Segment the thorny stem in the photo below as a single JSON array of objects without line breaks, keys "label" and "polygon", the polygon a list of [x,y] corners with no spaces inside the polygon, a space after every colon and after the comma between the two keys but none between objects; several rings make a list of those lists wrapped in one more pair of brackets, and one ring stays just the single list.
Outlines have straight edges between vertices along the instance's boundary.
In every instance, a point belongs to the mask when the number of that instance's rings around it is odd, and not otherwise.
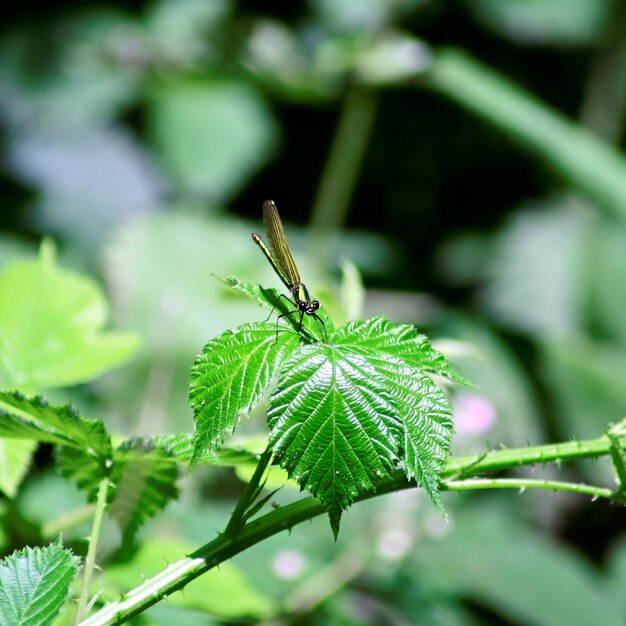
[{"label": "thorny stem", "polygon": [[529,488],[542,488],[554,491],[569,491],[589,495],[595,498],[602,497],[617,500],[623,503],[626,501],[620,494],[609,489],[585,484],[537,479],[515,478],[492,479],[486,478],[478,478],[476,479],[454,480],[441,481],[441,490],[455,491],[485,489],[517,489],[523,491]]},{"label": "thorny stem", "polygon": [[[83,622],[80,626],[100,626],[121,624],[184,586],[205,572],[267,538],[296,526],[325,512],[319,501],[310,496],[242,524],[235,534],[224,533],[189,556],[173,564],[117,601],[109,604]],[[612,443],[607,435],[597,439],[517,449],[491,451],[484,454],[452,459],[447,462],[442,473],[442,489],[474,489],[512,487],[521,488],[528,487],[567,490],[624,501],[620,494],[607,489],[586,485],[524,479],[492,479],[468,478],[479,474],[541,463],[560,462],[610,455]],[[375,492],[362,495],[361,500],[417,486],[414,481],[410,481],[399,471],[391,478],[380,483]],[[235,510],[246,511],[251,503],[247,488]],[[618,436],[619,449],[626,450],[626,436]]]},{"label": "thorny stem", "polygon": [[100,483],[97,496],[93,520],[92,528],[88,544],[88,550],[85,561],[84,573],[83,577],[78,605],[74,620],[74,624],[78,624],[86,611],[93,573],[96,565],[96,557],[102,523],[107,502],[107,495],[109,486],[109,482],[108,478],[104,478]]},{"label": "thorny stem", "polygon": [[225,531],[225,535],[232,536],[236,535],[246,522],[246,512],[259,494],[262,488],[260,485],[264,472],[271,459],[272,453],[271,449],[267,448],[260,457],[254,473],[252,477],[246,486],[232,514]]}]

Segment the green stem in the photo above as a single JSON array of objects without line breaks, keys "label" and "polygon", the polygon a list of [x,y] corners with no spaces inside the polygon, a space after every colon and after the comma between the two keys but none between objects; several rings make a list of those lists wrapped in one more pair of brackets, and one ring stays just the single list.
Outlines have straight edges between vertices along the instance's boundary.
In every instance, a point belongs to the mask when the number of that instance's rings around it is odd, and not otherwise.
[{"label": "green stem", "polygon": [[[536,464],[544,464],[554,462],[561,462],[605,456],[609,453],[611,442],[607,436],[603,436],[597,439],[545,445],[516,449],[494,450],[478,455],[454,458],[448,460],[442,473],[442,478],[457,476],[461,477],[469,473],[474,474],[495,471]],[[626,438],[620,437],[622,448],[625,444]]]},{"label": "green stem", "polygon": [[226,535],[233,536],[237,534],[246,521],[246,512],[259,494],[261,490],[260,483],[266,468],[270,461],[272,456],[272,450],[267,448],[261,455],[253,475],[244,490],[232,514],[225,531]]},{"label": "green stem", "polygon": [[322,175],[311,213],[310,226],[313,237],[312,242],[316,258],[321,259],[330,258],[336,246],[333,236],[344,224],[355,185],[364,156],[376,113],[377,100],[375,93],[360,87],[352,87],[345,97],[338,125]]},{"label": "green stem", "polygon": [[42,535],[46,538],[54,538],[64,531],[75,527],[93,518],[95,507],[92,503],[77,508],[48,522],[44,523],[42,527]]},{"label": "green stem", "polygon": [[626,161],[618,150],[601,140],[590,131],[550,107],[503,76],[461,51],[443,49],[435,53],[432,63],[424,79],[425,84],[503,131],[543,159],[560,174],[565,184],[581,191],[593,201],[621,219],[626,218]]},{"label": "green stem", "polygon": [[[83,622],[81,626],[102,626],[122,623],[180,589],[205,572],[267,538],[289,529],[303,522],[325,513],[320,502],[310,496],[301,500],[272,511],[261,517],[248,522],[234,536],[224,533],[189,556],[175,563],[124,596],[121,600],[111,603]],[[492,451],[485,454],[449,459],[442,473],[442,489],[451,484],[464,485],[466,489],[483,488],[491,481],[481,481],[473,486],[465,481],[468,475],[542,463],[568,461],[610,455],[611,442],[606,435],[598,439],[518,449]],[[402,472],[397,472],[390,478],[380,483],[375,491],[361,496],[359,501],[404,489],[415,488],[415,482],[407,480]],[[553,489],[555,485],[568,485],[549,481],[533,481],[525,480],[523,485],[519,483],[515,487],[531,486]],[[603,489],[578,485],[577,490],[584,493],[583,488],[595,489],[592,495],[607,497]],[[626,449],[626,436],[619,436],[620,449]]]},{"label": "green stem", "polygon": [[611,443],[610,454],[617,479],[618,480],[619,490],[621,494],[626,494],[626,456],[623,447],[620,446],[620,436],[610,430],[607,435]]},{"label": "green stem", "polygon": [[589,78],[580,115],[582,123],[608,142],[619,145],[624,125],[624,114],[626,107],[626,31],[623,27],[626,19],[626,2],[622,0],[613,0],[607,21],[604,34],[601,38],[591,61]]},{"label": "green stem", "polygon": [[109,482],[107,477],[100,482],[96,502],[91,533],[89,538],[88,549],[85,562],[84,572],[79,600],[74,622],[74,624],[78,624],[86,611],[88,602],[92,578],[96,563],[96,558],[98,545],[104,514],[106,507]]},{"label": "green stem", "polygon": [[595,498],[602,497],[624,503],[624,498],[617,493],[607,488],[603,488],[585,484],[537,479],[512,479],[506,478],[504,479],[478,479],[452,480],[442,481],[441,486],[441,490],[456,491],[483,489],[515,489],[524,490],[530,488],[541,488],[556,491],[567,491],[590,495]]}]

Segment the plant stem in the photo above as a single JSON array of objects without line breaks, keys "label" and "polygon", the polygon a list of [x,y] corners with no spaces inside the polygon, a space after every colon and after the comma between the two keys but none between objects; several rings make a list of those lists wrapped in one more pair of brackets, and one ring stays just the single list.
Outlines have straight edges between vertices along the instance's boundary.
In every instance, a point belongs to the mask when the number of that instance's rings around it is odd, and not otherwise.
[{"label": "plant stem", "polygon": [[579,189],[599,206],[621,219],[626,218],[626,162],[619,151],[601,140],[593,133],[547,105],[505,77],[461,51],[444,49],[434,54],[432,63],[422,83],[489,122],[542,158],[560,174],[566,185]]},{"label": "plant stem", "polygon": [[441,486],[441,490],[456,491],[483,489],[519,489],[523,491],[528,488],[540,488],[549,489],[555,491],[567,491],[590,495],[596,498],[601,497],[618,501],[624,504],[624,498],[617,493],[607,488],[603,488],[585,484],[537,479],[511,479],[507,478],[501,479],[487,479],[481,478],[477,479],[454,480],[442,481]]},{"label": "plant stem", "polygon": [[[525,448],[513,449],[494,450],[478,455],[449,459],[442,473],[442,478],[458,476],[462,477],[466,474],[475,474],[485,472],[495,471],[529,465],[599,457],[608,455],[611,445],[608,435],[596,439],[555,444],[550,444]],[[626,438],[621,436],[620,440],[622,448],[625,444]]]},{"label": "plant stem", "polygon": [[73,528],[87,521],[93,517],[95,510],[95,505],[91,504],[86,504],[43,524],[42,529],[42,535],[46,538],[52,539],[57,536],[65,530]]},{"label": "plant stem", "polygon": [[93,573],[96,563],[96,558],[98,545],[104,513],[106,508],[109,483],[108,478],[104,478],[100,483],[97,496],[91,533],[89,538],[88,549],[85,561],[84,572],[79,600],[77,610],[75,615],[74,624],[78,624],[86,610],[88,601]]},{"label": "plant stem", "polygon": [[261,454],[254,473],[244,490],[240,498],[225,530],[226,535],[233,536],[237,534],[246,521],[245,514],[248,508],[259,494],[261,490],[260,482],[272,456],[272,450],[268,448]]},{"label": "plant stem", "polygon": [[[312,497],[307,497],[246,523],[233,535],[224,533],[189,556],[175,563],[124,596],[121,600],[111,603],[83,622],[81,626],[102,626],[123,623],[187,584],[205,572],[267,538],[325,513],[321,504]],[[611,442],[607,436],[592,440],[497,451],[449,460],[442,473],[442,488],[453,486],[462,489],[494,488],[503,486],[556,488],[565,489],[568,483],[522,479],[496,483],[496,479],[477,479],[472,485],[465,476],[535,464],[593,458],[610,455]],[[408,481],[402,472],[397,472],[390,478],[378,484],[376,491],[361,495],[359,501],[404,489],[417,487],[415,481]],[[586,485],[576,485],[569,490],[603,497],[617,497],[614,492]],[[621,450],[626,449],[626,436],[619,436],[618,443]],[[240,505],[246,496],[245,490]]]},{"label": "plant stem", "polygon": [[310,226],[312,234],[312,245],[317,259],[333,258],[336,244],[334,235],[344,224],[359,170],[363,160],[375,116],[377,100],[374,92],[355,86],[350,89],[345,97],[339,121],[322,175],[311,213]]},{"label": "plant stem", "polygon": [[623,26],[626,19],[626,2],[622,0],[613,0],[603,34],[591,60],[590,70],[580,115],[582,123],[608,142],[619,145],[624,125],[624,114],[626,107],[626,32]]}]

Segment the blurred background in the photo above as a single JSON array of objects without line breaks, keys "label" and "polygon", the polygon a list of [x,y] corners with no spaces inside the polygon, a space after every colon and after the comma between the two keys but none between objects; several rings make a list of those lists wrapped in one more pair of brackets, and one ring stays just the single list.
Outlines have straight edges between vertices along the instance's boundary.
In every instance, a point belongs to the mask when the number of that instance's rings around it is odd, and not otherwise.
[{"label": "blurred background", "polygon": [[[419,325],[480,390],[453,391],[456,417],[453,455],[597,436],[626,414],[626,159],[622,151],[626,100],[626,2],[619,0],[315,0],[299,3],[216,0],[157,0],[141,2],[37,2],[5,9],[0,32],[0,270],[17,259],[34,258],[44,237],[55,241],[61,266],[94,277],[110,300],[112,327],[137,333],[141,345],[128,363],[86,384],[36,387],[54,401],[74,401],[84,415],[105,420],[109,430],[128,436],[193,430],[186,394],[191,363],[207,339],[240,322],[265,319],[263,310],[224,287],[216,275],[281,286],[249,235],[260,228],[261,203],[269,197],[277,202],[305,282],[336,322],[376,315]],[[571,494],[492,492],[443,495],[451,520],[441,520],[418,490],[391,495],[351,507],[336,545],[323,519],[258,545],[142,617],[141,624],[185,623],[502,625],[623,624],[626,620],[626,514],[623,508]],[[111,546],[101,557],[107,588],[127,589],[186,552],[212,539],[225,522],[242,485],[231,469],[203,468],[181,478],[182,497],[142,531],[139,549],[119,555]],[[55,517],[84,506],[84,498],[54,473],[50,449],[38,450],[18,490],[4,489],[2,546],[5,554],[27,541],[48,540]],[[614,485],[608,462],[530,469],[531,476]],[[264,436],[263,406],[243,423],[234,442],[243,446]],[[64,538],[80,554],[88,525],[63,525]],[[278,504],[300,497],[287,487],[275,495]]]}]

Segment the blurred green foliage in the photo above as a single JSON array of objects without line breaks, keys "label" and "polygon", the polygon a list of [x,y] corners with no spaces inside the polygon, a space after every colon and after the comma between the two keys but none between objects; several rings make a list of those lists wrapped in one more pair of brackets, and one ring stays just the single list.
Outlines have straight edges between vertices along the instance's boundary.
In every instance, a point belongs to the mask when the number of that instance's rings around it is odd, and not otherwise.
[{"label": "blurred green foliage", "polygon": [[[72,402],[122,438],[193,429],[186,388],[193,359],[207,339],[244,321],[264,319],[264,311],[224,287],[214,274],[277,287],[276,278],[248,237],[258,226],[262,200],[274,197],[286,222],[312,223],[316,233],[288,228],[307,285],[337,322],[380,313],[426,327],[465,375],[479,385],[478,402],[457,397],[457,429],[453,454],[598,435],[626,414],[626,162],[622,149],[626,95],[626,3],[622,0],[392,0],[319,0],[287,5],[191,0],[12,7],[0,27],[0,139],[2,151],[0,230],[0,374],[3,390],[19,388]],[[626,620],[624,511],[579,499],[538,493],[443,495],[451,523],[432,517],[422,493],[398,494],[357,505],[347,512],[339,544],[331,543],[323,519],[273,538],[236,558],[223,577],[198,581],[200,589],[146,615],[148,624],[274,616],[283,623],[468,625],[473,624],[619,624]],[[84,552],[84,496],[52,474],[49,450],[18,441],[0,441],[0,540],[6,553],[29,542],[48,541],[59,528],[79,555]],[[182,497],[140,532],[138,552],[121,551],[117,532],[105,527],[100,565],[121,591],[134,575],[149,575],[154,560],[205,543],[224,525],[240,486],[232,471],[210,466],[180,479]],[[603,463],[567,469],[569,479],[612,479]],[[265,437],[262,406],[242,426],[247,436]],[[337,269],[345,256],[363,271],[364,302],[358,274]],[[370,122],[350,97],[357,90],[369,102]],[[272,498],[277,507],[298,497],[284,488]],[[53,237],[59,260],[46,247],[37,261],[39,242]],[[335,131],[341,118],[349,130],[342,146]],[[11,314],[28,298],[27,317]],[[356,135],[364,150],[350,151]],[[220,583],[219,594],[204,591]]]}]

